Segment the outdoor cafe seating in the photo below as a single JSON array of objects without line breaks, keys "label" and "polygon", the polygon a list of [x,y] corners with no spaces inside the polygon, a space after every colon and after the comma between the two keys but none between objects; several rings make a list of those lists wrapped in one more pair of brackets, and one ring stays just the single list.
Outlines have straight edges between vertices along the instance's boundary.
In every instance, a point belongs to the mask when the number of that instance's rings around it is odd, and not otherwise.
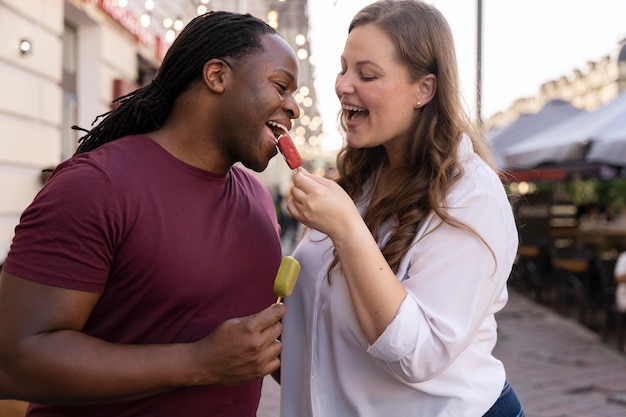
[{"label": "outdoor cafe seating", "polygon": [[618,255],[617,251],[598,252],[594,245],[577,247],[574,240],[568,240],[569,244],[564,244],[561,237],[549,239],[523,238],[519,247],[517,260],[511,278],[511,285],[535,300],[552,308],[560,314],[574,319],[593,330],[598,332],[604,342],[615,345],[618,350],[624,351],[624,333],[626,329],[626,313],[618,311],[615,304],[615,288],[614,267]]}]

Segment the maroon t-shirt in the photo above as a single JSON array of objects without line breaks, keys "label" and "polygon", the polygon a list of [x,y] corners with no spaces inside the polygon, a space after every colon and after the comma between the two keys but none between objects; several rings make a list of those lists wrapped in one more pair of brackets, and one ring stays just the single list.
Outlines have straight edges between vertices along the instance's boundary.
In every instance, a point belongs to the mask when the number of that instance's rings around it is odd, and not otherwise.
[{"label": "maroon t-shirt", "polygon": [[[201,170],[181,162],[146,136],[133,136],[116,140],[91,152],[74,157],[60,166],[23,214],[4,266],[5,271],[23,278],[54,286],[103,294],[84,327],[84,332],[111,342],[133,344],[192,342],[202,338],[227,319],[254,314],[274,302],[273,281],[281,259],[279,231],[272,199],[265,187],[254,175],[242,168],[234,167],[224,176]],[[31,405],[28,416],[117,416],[254,416],[258,405],[262,380],[235,386],[210,386],[180,389],[139,401],[108,406],[86,407],[58,407]]]}]

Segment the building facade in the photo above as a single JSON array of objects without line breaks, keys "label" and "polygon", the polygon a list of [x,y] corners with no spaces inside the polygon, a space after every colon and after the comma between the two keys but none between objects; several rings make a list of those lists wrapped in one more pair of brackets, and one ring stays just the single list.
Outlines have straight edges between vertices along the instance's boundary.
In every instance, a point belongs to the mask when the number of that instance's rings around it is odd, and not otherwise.
[{"label": "building facade", "polygon": [[593,110],[615,99],[622,91],[626,90],[626,39],[624,39],[613,52],[602,57],[597,61],[589,61],[584,69],[576,69],[568,76],[564,75],[554,80],[549,81],[541,85],[536,95],[518,99],[507,109],[492,116],[484,123],[486,129],[506,125],[525,113],[536,113],[549,101],[558,99],[570,102],[573,106],[587,110]]},{"label": "building facade", "polygon": [[[91,129],[96,117],[109,111],[115,98],[129,92],[151,80],[176,33],[192,18],[208,10],[224,10],[252,14],[265,20],[277,29],[293,48],[300,60],[299,90],[295,94],[301,108],[301,118],[295,123],[292,135],[305,160],[313,163],[318,155],[318,142],[323,137],[321,121],[316,108],[308,35],[307,0],[28,0],[0,0],[0,74],[0,217],[0,264],[4,260],[20,215],[42,186],[41,170],[53,167],[73,154],[82,133],[71,126]],[[281,157],[275,157],[261,177],[268,188],[286,191],[291,181],[291,172]]]}]

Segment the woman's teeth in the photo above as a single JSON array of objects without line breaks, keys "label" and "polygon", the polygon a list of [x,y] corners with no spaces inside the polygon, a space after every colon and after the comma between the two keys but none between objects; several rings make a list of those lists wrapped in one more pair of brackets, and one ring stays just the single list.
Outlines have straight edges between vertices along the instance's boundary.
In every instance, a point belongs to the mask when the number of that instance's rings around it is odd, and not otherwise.
[{"label": "woman's teeth", "polygon": [[342,106],[344,110],[355,112],[363,111],[367,111],[367,109],[349,105],[344,105]]},{"label": "woman's teeth", "polygon": [[367,109],[349,105],[344,105],[342,106],[343,110],[347,113],[347,118],[348,120],[352,120],[358,113],[367,114],[368,110]]}]

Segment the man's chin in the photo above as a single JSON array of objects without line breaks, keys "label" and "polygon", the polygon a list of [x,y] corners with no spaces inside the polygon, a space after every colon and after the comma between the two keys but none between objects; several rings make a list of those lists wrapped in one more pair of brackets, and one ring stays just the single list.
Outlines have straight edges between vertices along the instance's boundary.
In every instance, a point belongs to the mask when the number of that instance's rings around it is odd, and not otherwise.
[{"label": "man's chin", "polygon": [[258,173],[263,172],[267,167],[269,163],[269,160],[264,163],[260,162],[253,162],[255,163],[249,162],[241,162],[242,165],[248,169]]}]

